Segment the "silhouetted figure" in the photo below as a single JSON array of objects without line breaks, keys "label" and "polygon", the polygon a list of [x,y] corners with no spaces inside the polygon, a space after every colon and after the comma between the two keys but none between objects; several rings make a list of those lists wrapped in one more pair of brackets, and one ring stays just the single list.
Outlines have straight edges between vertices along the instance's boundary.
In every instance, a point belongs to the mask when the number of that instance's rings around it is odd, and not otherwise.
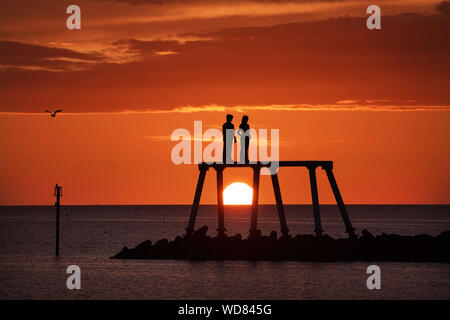
[{"label": "silhouetted figure", "polygon": [[239,129],[237,133],[240,137],[240,156],[239,161],[242,162],[244,158],[245,163],[249,163],[249,157],[248,150],[249,152],[250,131],[250,127],[248,123],[249,117],[245,114],[242,118],[241,124],[239,125]]},{"label": "silhouetted figure", "polygon": [[63,111],[61,110],[57,110],[53,112],[53,113],[48,110],[44,111],[50,113],[51,117],[55,117],[56,115],[56,113],[61,112]]},{"label": "silhouetted figure", "polygon": [[234,124],[232,124],[233,117],[231,114],[227,114],[226,118],[226,122],[224,123],[222,127],[223,137],[223,163],[233,163],[233,159],[231,157],[231,152],[233,145],[233,140],[234,138],[234,143],[236,143],[236,138],[234,132]]}]

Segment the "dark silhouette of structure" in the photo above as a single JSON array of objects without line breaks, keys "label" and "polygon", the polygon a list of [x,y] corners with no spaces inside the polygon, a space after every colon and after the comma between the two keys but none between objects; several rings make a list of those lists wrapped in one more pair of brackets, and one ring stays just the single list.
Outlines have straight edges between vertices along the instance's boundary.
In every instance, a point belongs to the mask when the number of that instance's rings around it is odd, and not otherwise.
[{"label": "dark silhouette of structure", "polygon": [[[199,175],[188,226],[184,237],[178,236],[172,241],[162,238],[153,244],[151,240],[147,240],[130,249],[125,247],[110,259],[170,259],[193,260],[240,260],[255,261],[259,260],[274,261],[310,261],[323,262],[346,261],[385,261],[450,262],[450,252],[447,248],[450,244],[450,231],[443,232],[435,237],[428,235],[405,236],[385,233],[375,236],[365,229],[357,237],[350,221],[333,173],[333,161],[278,161],[278,167],[305,167],[309,170],[316,236],[299,234],[290,237],[286,221],[277,172],[271,175],[280,223],[282,236],[278,238],[276,231],[272,231],[269,236],[262,235],[257,228],[257,215],[260,172],[262,168],[270,168],[276,163],[263,163],[259,162],[246,164],[201,163],[198,165]],[[223,169],[248,167],[253,169],[253,196],[251,216],[251,227],[249,236],[244,240],[240,233],[230,237],[225,234],[223,195]],[[345,239],[334,239],[323,232],[321,224],[316,176],[316,167],[321,167],[326,173],[349,237]],[[204,226],[194,231],[195,222],[206,174],[210,167],[215,169],[217,174],[218,214],[218,234],[214,237],[207,235],[208,227]]]},{"label": "dark silhouette of structure", "polygon": [[[223,172],[225,168],[242,167],[248,167],[253,169],[253,195],[251,213],[251,221],[250,236],[261,234],[257,227],[258,200],[260,175],[261,168],[267,167],[271,167],[271,163],[265,163],[257,162],[255,163],[242,164],[238,163],[228,164],[214,163],[210,164],[206,163],[201,163],[198,165],[199,175],[189,221],[186,231],[186,235],[189,236],[193,233],[200,200],[207,171],[211,168],[215,169],[217,174],[218,224],[218,236],[224,238],[225,234],[223,192]],[[352,238],[356,236],[334,176],[333,171],[333,161],[278,161],[278,167],[306,167],[309,172],[315,227],[314,231],[317,237],[321,237],[323,233],[321,222],[316,176],[316,168],[321,167],[326,173],[335,198],[348,235]],[[275,172],[271,177],[275,197],[282,235],[289,238],[289,230],[287,225],[277,173]]]},{"label": "dark silhouette of structure", "polygon": [[250,133],[250,127],[248,123],[249,117],[245,114],[242,118],[241,124],[239,126],[237,133],[240,137],[240,157],[239,159],[241,163],[249,163],[249,156],[248,151],[249,153]]},{"label": "dark silhouette of structure", "polygon": [[231,114],[227,114],[226,117],[226,121],[223,125],[222,127],[223,139],[223,163],[229,163],[229,164],[233,163],[233,161],[231,157],[231,152],[233,145],[233,140],[234,138],[234,143],[236,143],[236,138],[234,134],[234,125],[231,121],[233,120],[233,116]]},{"label": "dark silhouette of structure", "polygon": [[50,113],[51,117],[55,117],[58,112],[62,112],[62,110],[57,110],[52,113],[51,111],[47,110],[44,112]]}]

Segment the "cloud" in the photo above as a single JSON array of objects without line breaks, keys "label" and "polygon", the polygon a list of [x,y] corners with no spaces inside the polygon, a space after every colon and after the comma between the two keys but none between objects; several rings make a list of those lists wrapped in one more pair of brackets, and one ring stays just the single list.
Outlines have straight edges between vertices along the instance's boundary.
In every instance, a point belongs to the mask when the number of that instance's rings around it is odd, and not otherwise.
[{"label": "cloud", "polygon": [[435,7],[437,11],[445,15],[449,16],[450,14],[450,1],[443,1],[439,3]]},{"label": "cloud", "polygon": [[197,107],[189,106],[183,106],[168,110],[160,110],[148,111],[151,113],[186,113],[209,112],[235,112],[244,113],[254,111],[450,111],[450,105],[438,106],[413,105],[401,104],[394,104],[391,102],[386,101],[381,104],[362,102],[357,104],[355,100],[353,103],[347,103],[344,105],[340,104],[342,103],[317,105],[299,104],[277,105],[268,105],[254,106],[246,105],[226,106],[210,105]]},{"label": "cloud", "polygon": [[83,70],[91,65],[103,61],[103,56],[97,53],[83,53],[67,49],[42,46],[10,41],[0,41],[0,68],[13,68],[29,70],[64,71]]},{"label": "cloud", "polygon": [[[270,105],[234,105],[232,106],[218,105],[191,106],[187,105],[181,106],[170,109],[140,110],[126,110],[115,112],[94,112],[72,113],[65,112],[63,116],[91,115],[112,114],[116,115],[135,114],[180,114],[203,113],[248,113],[257,111],[284,112],[327,111],[356,111],[379,112],[426,111],[450,111],[450,105],[414,105],[408,104],[408,101],[390,101],[386,100],[378,101],[363,101],[347,100],[350,101],[343,104],[340,100],[334,104],[300,104]],[[160,141],[171,137],[163,136],[140,136],[140,138],[147,139],[152,139]],[[0,115],[29,115],[32,113],[16,112],[0,112]],[[32,114],[38,116],[48,117],[48,115],[41,112]]]},{"label": "cloud", "polygon": [[[424,16],[416,14],[403,14],[396,16],[388,16],[383,18],[385,32],[371,33],[364,27],[364,19],[356,18],[338,18],[315,22],[293,23],[264,27],[231,28],[213,32],[200,34],[184,34],[183,36],[201,39],[206,39],[202,41],[195,40],[182,43],[172,40],[153,40],[149,41],[134,39],[121,40],[113,44],[120,46],[127,46],[131,52],[143,55],[152,55],[158,51],[173,51],[192,56],[216,56],[233,55],[243,57],[251,57],[257,59],[264,55],[284,60],[289,54],[322,61],[326,59],[343,58],[347,56],[352,59],[358,56],[366,58],[389,54],[394,58],[398,55],[418,56],[429,52],[447,54],[450,46],[447,42],[443,41],[438,31],[449,31],[450,24],[448,20],[437,16]],[[408,37],[409,24],[413,30]],[[429,35],[425,38],[419,37]]]},{"label": "cloud", "polygon": [[[232,0],[164,1],[161,5],[144,2],[140,5],[134,5],[125,1],[101,0],[78,0],[77,4],[82,8],[82,31],[68,31],[65,26],[66,8],[68,4],[63,1],[41,0],[38,7],[33,0],[17,0],[13,1],[0,1],[0,12],[1,18],[0,39],[54,46],[51,42],[69,42],[74,44],[73,49],[80,51],[87,51],[120,39],[134,38],[144,40],[164,38],[185,32],[196,33],[233,27],[256,26],[267,26],[289,22],[314,21],[343,16],[366,17],[365,7],[368,2],[361,0],[323,1],[260,1]],[[383,16],[408,12],[414,12],[425,14],[436,12],[434,3],[430,4],[428,0],[391,0],[383,4]],[[23,10],[23,8],[33,8],[33,10]]]},{"label": "cloud", "polygon": [[247,1],[239,0],[93,0],[96,1],[109,1],[123,3],[127,3],[133,5],[153,4],[154,5],[180,4],[186,4],[193,3],[200,4],[223,3],[241,3],[246,2],[266,3],[300,3],[323,2],[331,2],[329,3],[337,2],[352,1],[350,0],[245,0]]},{"label": "cloud", "polygon": [[[192,39],[187,41],[124,39],[116,41],[110,45],[133,58],[121,64],[104,62],[100,54],[84,54],[68,50],[52,54],[31,50],[27,53],[17,51],[19,63],[8,53],[6,57],[8,64],[48,67],[49,63],[74,63],[70,61],[53,61],[48,59],[81,59],[92,63],[84,71],[51,73],[43,71],[0,72],[0,111],[39,111],[47,104],[61,105],[68,112],[107,112],[160,110],[173,110],[180,106],[189,106],[190,110],[204,106],[235,106],[300,105],[304,106],[335,105],[338,100],[340,108],[351,108],[353,99],[358,105],[363,101],[390,101],[393,106],[407,106],[414,109],[423,106],[447,106],[450,100],[448,85],[450,81],[450,43],[442,37],[450,32],[450,20],[444,15],[403,14],[383,17],[383,29],[379,31],[367,30],[364,18],[345,17],[320,21],[282,24],[272,26],[231,28],[208,32],[178,35]],[[162,52],[175,54],[157,54]]]}]

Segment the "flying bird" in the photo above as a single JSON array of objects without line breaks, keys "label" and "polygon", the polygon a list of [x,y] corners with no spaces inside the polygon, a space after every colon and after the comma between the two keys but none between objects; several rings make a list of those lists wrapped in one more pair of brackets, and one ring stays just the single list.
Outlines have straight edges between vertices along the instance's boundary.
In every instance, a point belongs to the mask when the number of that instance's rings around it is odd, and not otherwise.
[{"label": "flying bird", "polygon": [[61,112],[63,111],[61,110],[57,110],[53,112],[53,113],[48,110],[44,111],[50,113],[51,117],[55,117],[56,115],[56,113]]}]

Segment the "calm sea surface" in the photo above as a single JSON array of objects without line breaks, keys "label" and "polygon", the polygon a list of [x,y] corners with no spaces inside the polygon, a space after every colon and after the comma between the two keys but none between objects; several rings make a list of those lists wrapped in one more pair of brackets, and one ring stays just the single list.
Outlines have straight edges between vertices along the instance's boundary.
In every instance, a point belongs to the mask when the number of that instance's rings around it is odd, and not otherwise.
[{"label": "calm sea surface", "polygon": [[[162,238],[172,239],[184,233],[190,210],[190,206],[63,206],[61,214],[61,227],[62,241],[60,258],[54,258],[55,212],[53,207],[40,206],[36,207],[0,207],[0,299],[450,299],[450,264],[434,263],[409,263],[373,262],[381,267],[381,290],[368,290],[366,284],[368,262],[334,263],[216,261],[199,262],[166,260],[113,260],[107,259],[125,246],[132,247],[144,240],[150,239],[154,242]],[[358,233],[365,228],[375,234],[384,232],[408,235],[426,233],[434,236],[443,231],[450,230],[450,206],[348,206],[349,214]],[[313,220],[310,206],[286,206],[288,225],[292,234],[313,232]],[[228,207],[225,212],[226,226],[230,235],[237,233],[247,236],[251,212],[248,207]],[[343,237],[345,230],[336,206],[321,206],[324,231],[334,237]],[[266,234],[273,230],[280,231],[275,206],[262,206],[260,210],[259,228]],[[201,206],[196,226],[209,225],[209,234],[213,235],[217,227],[216,206]],[[76,263],[81,269],[81,290],[68,290],[66,286],[66,267]]]}]

